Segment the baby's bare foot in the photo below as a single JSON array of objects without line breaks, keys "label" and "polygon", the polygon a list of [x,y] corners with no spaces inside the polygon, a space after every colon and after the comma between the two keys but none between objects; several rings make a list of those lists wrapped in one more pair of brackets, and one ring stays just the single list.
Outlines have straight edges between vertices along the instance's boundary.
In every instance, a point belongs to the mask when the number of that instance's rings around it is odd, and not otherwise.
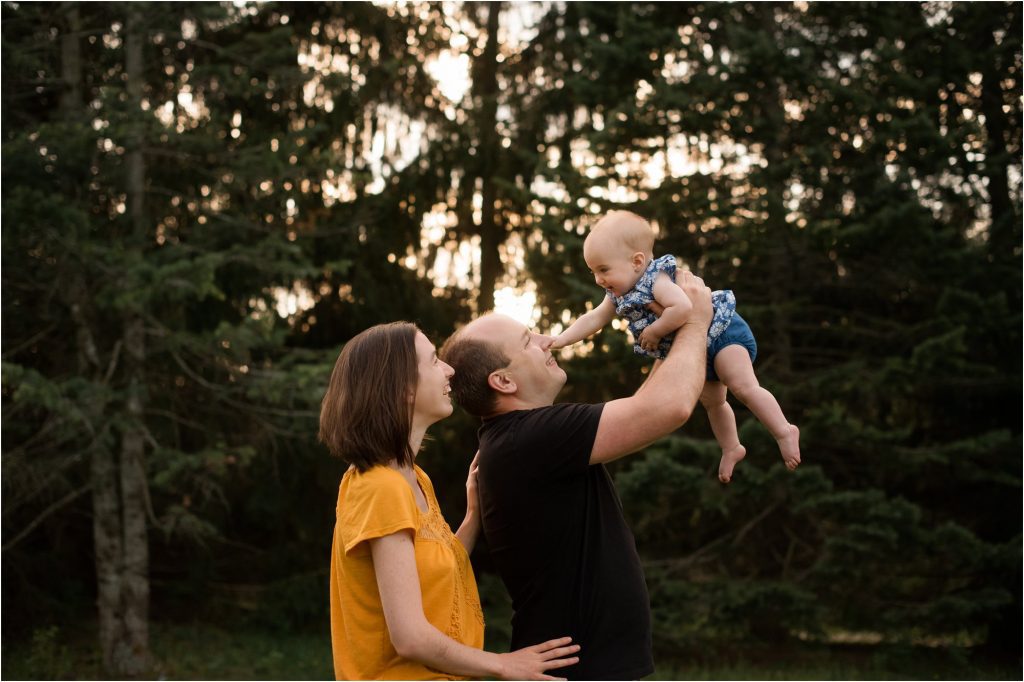
[{"label": "baby's bare foot", "polygon": [[801,462],[799,443],[799,429],[794,425],[790,424],[786,435],[781,438],[776,439],[786,466],[790,470],[795,470]]},{"label": "baby's bare foot", "polygon": [[723,483],[729,483],[735,466],[740,461],[745,457],[746,451],[745,447],[741,445],[737,446],[728,450],[723,450],[722,458],[720,462],[719,473],[719,480]]}]

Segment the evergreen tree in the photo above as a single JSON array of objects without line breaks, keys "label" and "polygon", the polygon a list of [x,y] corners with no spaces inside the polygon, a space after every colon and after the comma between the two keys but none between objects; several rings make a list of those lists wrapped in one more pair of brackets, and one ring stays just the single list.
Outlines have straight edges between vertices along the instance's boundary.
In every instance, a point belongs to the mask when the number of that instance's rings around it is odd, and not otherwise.
[{"label": "evergreen tree", "polygon": [[[365,161],[383,107],[431,86],[418,59],[395,48],[426,34],[421,18],[361,4],[324,8],[229,7],[205,4],[141,7],[4,5],[4,107],[16,115],[4,118],[3,202],[4,222],[4,487],[14,503],[4,508],[5,567],[24,578],[4,583],[7,597],[35,578],[25,572],[38,558],[33,532],[91,491],[102,659],[110,675],[144,677],[150,669],[147,633],[151,544],[164,576],[211,567],[234,516],[260,513],[237,498],[248,476],[272,472],[272,449],[283,446],[323,459],[312,443],[319,398],[341,336],[331,337],[331,350],[310,354],[288,344],[317,324],[315,316],[293,308],[283,320],[277,308],[314,297],[328,299],[356,286],[351,264],[365,260],[357,275],[372,284],[404,272],[377,255],[388,238],[405,246],[411,238],[372,227],[398,203],[371,183],[397,184],[392,176]],[[344,38],[322,74],[324,54],[311,47],[322,33]],[[379,315],[394,315],[384,287],[366,286]],[[4,622],[16,624],[31,602],[8,599]],[[273,530],[291,533],[301,521],[281,512]],[[242,539],[268,524],[243,520]],[[326,211],[333,190],[345,199]],[[421,310],[423,299],[404,303]]]},{"label": "evergreen tree", "polygon": [[[410,318],[439,343],[462,320],[493,307],[495,288],[521,283],[536,286],[542,330],[557,329],[601,298],[582,263],[582,240],[591,221],[612,208],[633,209],[657,225],[659,253],[672,252],[716,288],[733,288],[759,340],[758,375],[802,430],[804,463],[794,475],[782,470],[772,438],[743,408],[736,410],[749,455],[728,488],[715,481],[718,450],[700,413],[680,433],[612,467],[646,567],[660,654],[699,653],[730,642],[813,638],[862,629],[903,643],[936,637],[1019,650],[1020,525],[1007,510],[1020,496],[1021,27],[1019,3],[613,3],[145,5],[8,3],[3,5],[3,560],[6,633],[76,616],[99,595],[102,661],[120,678],[150,674],[146,619],[190,613],[197,601],[240,604],[263,626],[326,628],[325,575],[336,486],[344,468],[314,442],[319,401],[340,344],[374,323]],[[640,384],[645,367],[619,328],[577,348],[564,401],[620,398]],[[461,414],[437,426],[421,458],[451,519],[461,516],[466,466],[476,445],[475,421]],[[444,54],[467,57],[472,89],[450,102],[429,69]],[[486,551],[473,557],[488,586]],[[471,262],[470,273],[457,273],[455,255]],[[519,36],[508,32],[515,18],[528,20]]]}]

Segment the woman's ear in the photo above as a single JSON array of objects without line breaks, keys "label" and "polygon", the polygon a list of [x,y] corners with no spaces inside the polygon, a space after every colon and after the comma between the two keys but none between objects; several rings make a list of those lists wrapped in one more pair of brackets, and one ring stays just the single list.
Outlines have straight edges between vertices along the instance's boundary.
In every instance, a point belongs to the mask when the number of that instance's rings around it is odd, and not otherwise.
[{"label": "woman's ear", "polygon": [[514,393],[517,389],[517,385],[510,375],[505,370],[498,370],[491,373],[488,377],[488,385],[494,390],[500,393],[507,394]]}]

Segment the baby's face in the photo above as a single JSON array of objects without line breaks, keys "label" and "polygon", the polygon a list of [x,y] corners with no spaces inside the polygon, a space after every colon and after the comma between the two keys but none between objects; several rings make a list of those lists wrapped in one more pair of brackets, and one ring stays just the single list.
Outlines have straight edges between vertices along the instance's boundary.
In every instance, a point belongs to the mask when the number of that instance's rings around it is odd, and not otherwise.
[{"label": "baby's face", "polygon": [[595,279],[596,284],[619,298],[632,289],[643,273],[643,257],[641,253],[639,264],[633,251],[621,240],[607,234],[591,234],[584,243],[584,258]]}]

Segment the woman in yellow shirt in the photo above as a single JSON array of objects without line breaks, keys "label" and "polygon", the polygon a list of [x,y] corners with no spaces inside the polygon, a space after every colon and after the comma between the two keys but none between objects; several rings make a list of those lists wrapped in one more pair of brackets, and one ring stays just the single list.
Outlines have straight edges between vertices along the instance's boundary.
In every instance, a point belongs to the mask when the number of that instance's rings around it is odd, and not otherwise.
[{"label": "woman in yellow shirt", "polygon": [[333,453],[351,463],[339,487],[331,565],[331,624],[335,674],[338,679],[451,679],[492,676],[508,679],[555,679],[544,672],[577,663],[577,647],[566,637],[501,655],[482,651],[484,622],[469,555],[480,529],[476,490],[476,459],[471,465],[467,485],[467,514],[455,534],[442,517],[429,477],[413,462],[429,426],[453,413],[448,381],[455,371],[437,358],[434,346],[413,324],[400,322],[372,327],[349,340],[337,360],[322,405],[319,437]]}]

